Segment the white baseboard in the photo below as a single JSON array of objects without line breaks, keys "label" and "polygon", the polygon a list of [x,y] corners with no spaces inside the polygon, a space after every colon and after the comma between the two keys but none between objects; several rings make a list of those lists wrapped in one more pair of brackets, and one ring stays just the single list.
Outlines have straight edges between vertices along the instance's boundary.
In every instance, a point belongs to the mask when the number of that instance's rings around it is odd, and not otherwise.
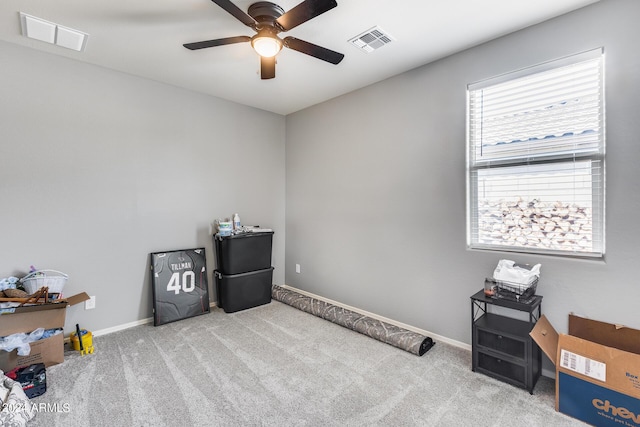
[{"label": "white baseboard", "polygon": [[[93,336],[97,336],[96,337],[123,330],[153,322],[153,317],[147,318],[136,321],[123,324],[112,327],[99,330],[95,331],[92,331]],[[211,302],[209,307],[213,308],[217,306],[216,302]]]},{"label": "white baseboard", "polygon": [[[471,346],[461,342],[406,324],[354,307],[302,290],[296,288],[288,285],[282,285],[282,287],[307,296],[356,312],[381,321],[412,331],[424,335],[429,336],[433,339],[439,341],[464,349],[471,351]],[[95,331],[92,331],[93,336],[99,336],[154,322],[152,317],[119,325]],[[210,305],[211,308],[218,306],[214,301]]]},{"label": "white baseboard", "polygon": [[[335,305],[390,324],[430,337],[435,341],[439,341],[456,347],[470,351],[472,350],[471,345],[455,340],[400,322],[351,306],[302,290],[288,285],[281,285],[283,288]],[[153,318],[148,318],[112,327],[99,330],[92,332],[93,336],[100,336],[141,325],[147,324],[153,322]],[[555,373],[544,368],[541,375],[551,378],[555,378]],[[218,307],[214,301],[209,304],[211,308]]]},{"label": "white baseboard", "polygon": [[287,285],[282,285],[282,287],[307,296],[329,303],[336,306],[344,308],[380,321],[406,329],[410,331],[431,337],[435,341],[440,341],[456,347],[471,351],[471,346],[467,344],[446,337],[400,322],[354,307],[334,301],[330,299]]},{"label": "white baseboard", "polygon": [[93,336],[97,337],[103,335],[104,335],[138,326],[154,322],[153,321],[153,318],[147,318],[136,321],[123,324],[112,327],[99,330],[95,331],[92,331]]},{"label": "white baseboard", "polygon": [[[440,341],[456,347],[470,351],[472,351],[471,345],[455,340],[409,325],[354,307],[302,290],[296,288],[288,285],[282,285],[282,287],[307,296],[341,307],[396,326],[424,335],[429,336],[436,341]],[[551,371],[543,368],[541,374],[546,377],[554,379],[555,377],[555,371]]]}]

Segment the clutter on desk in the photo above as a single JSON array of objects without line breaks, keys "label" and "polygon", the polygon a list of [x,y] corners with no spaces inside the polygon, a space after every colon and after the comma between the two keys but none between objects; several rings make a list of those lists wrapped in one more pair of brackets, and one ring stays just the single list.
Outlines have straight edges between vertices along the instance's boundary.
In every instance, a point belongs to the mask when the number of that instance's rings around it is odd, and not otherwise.
[{"label": "clutter on desk", "polygon": [[517,263],[511,260],[504,259],[499,261],[494,271],[492,278],[486,278],[485,281],[484,291],[485,295],[495,298],[502,298],[525,303],[529,302],[535,294],[540,273],[541,264],[530,265]]}]

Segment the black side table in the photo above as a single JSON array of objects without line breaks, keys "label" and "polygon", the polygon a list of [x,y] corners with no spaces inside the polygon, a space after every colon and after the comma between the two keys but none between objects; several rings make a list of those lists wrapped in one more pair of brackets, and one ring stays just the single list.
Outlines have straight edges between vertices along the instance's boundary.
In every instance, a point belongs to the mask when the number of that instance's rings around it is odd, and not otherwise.
[{"label": "black side table", "polygon": [[[482,373],[519,387],[526,389],[532,394],[536,383],[541,374],[541,350],[529,335],[541,315],[541,308],[542,296],[536,295],[531,298],[528,303],[524,303],[501,298],[493,298],[485,295],[483,289],[471,296],[472,334],[472,371]],[[529,317],[528,322],[507,316],[490,312],[488,308],[492,305],[527,313]]]}]

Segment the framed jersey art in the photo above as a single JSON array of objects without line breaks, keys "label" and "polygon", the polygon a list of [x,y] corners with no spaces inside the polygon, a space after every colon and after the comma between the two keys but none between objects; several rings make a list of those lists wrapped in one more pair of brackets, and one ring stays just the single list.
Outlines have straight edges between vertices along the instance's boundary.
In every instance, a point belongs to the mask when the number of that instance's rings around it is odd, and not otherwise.
[{"label": "framed jersey art", "polygon": [[151,253],[151,276],[153,295],[154,327],[156,326],[210,312],[206,266],[205,248],[191,249]]}]

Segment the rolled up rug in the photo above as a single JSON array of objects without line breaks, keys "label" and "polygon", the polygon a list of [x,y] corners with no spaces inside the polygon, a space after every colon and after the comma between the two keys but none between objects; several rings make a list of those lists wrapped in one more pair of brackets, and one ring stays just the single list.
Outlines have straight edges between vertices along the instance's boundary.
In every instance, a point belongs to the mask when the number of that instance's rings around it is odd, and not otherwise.
[{"label": "rolled up rug", "polygon": [[281,287],[273,284],[272,291],[272,298],[293,307],[370,337],[419,356],[427,352],[435,343],[431,338],[405,329],[323,301]]}]

